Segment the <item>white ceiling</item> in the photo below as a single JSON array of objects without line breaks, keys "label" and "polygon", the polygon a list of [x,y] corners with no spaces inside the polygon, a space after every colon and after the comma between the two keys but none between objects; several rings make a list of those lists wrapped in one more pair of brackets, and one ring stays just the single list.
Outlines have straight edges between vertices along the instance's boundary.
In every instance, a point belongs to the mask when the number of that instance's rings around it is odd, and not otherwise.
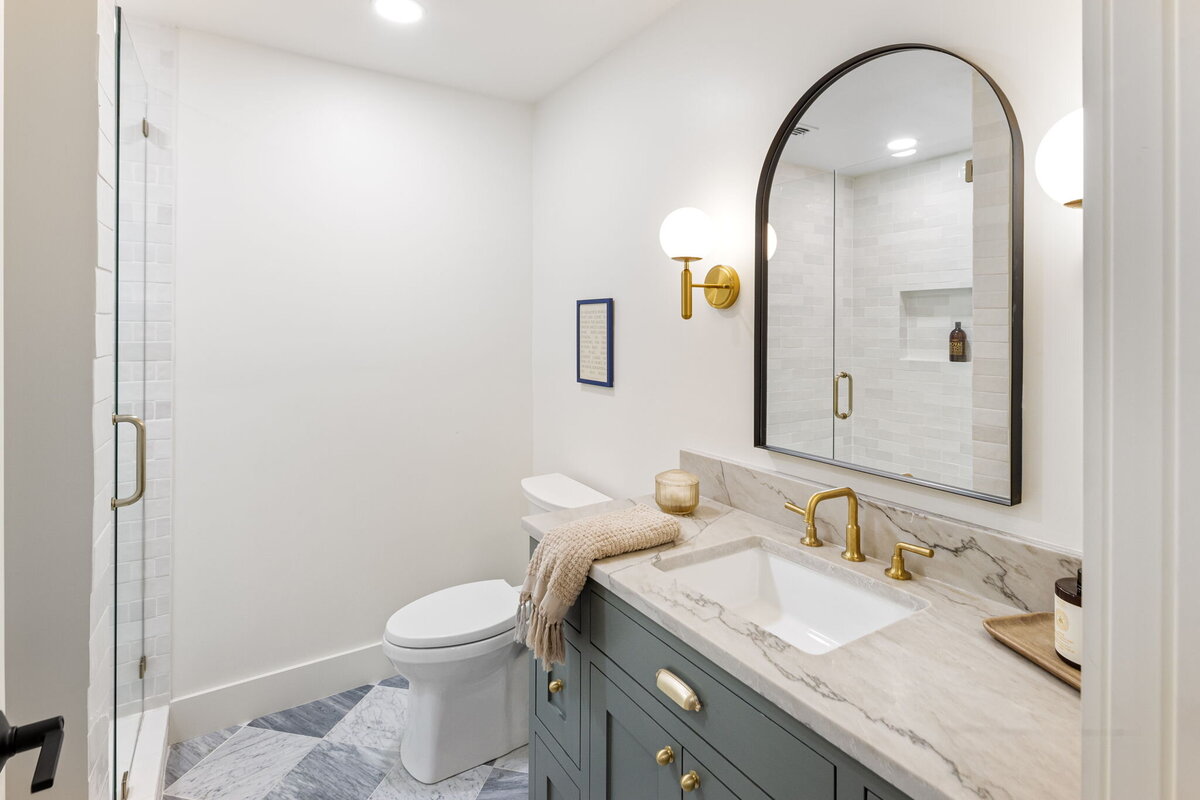
[{"label": "white ceiling", "polygon": [[[939,52],[918,50],[891,54],[861,66],[835,82],[808,110],[799,124],[816,128],[808,134],[792,137],[785,148],[783,160],[854,176],[968,150],[972,142],[972,81],[974,70],[961,60]],[[917,155],[907,159],[892,159],[886,148],[887,141],[902,138],[917,138]]]},{"label": "white ceiling", "polygon": [[395,25],[376,16],[369,0],[125,0],[119,3],[131,17],[150,19],[245,40],[301,54],[510,99],[533,101],[541,98],[665,13],[679,0],[421,0],[426,10],[425,18],[412,26]]}]

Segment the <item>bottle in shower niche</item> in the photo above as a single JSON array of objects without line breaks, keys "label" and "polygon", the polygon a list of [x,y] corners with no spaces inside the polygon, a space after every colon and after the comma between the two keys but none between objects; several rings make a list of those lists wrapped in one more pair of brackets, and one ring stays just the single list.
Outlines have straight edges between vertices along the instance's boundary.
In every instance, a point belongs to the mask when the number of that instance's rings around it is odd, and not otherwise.
[{"label": "bottle in shower niche", "polygon": [[963,362],[967,361],[967,333],[961,328],[961,322],[956,321],[954,329],[950,332],[949,339],[949,360],[952,362]]}]

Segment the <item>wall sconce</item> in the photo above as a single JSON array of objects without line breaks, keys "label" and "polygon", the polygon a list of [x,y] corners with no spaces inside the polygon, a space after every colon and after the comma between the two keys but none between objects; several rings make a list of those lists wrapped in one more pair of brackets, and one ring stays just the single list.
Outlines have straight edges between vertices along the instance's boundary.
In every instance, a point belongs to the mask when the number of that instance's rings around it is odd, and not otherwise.
[{"label": "wall sconce", "polygon": [[674,211],[666,217],[660,229],[660,244],[669,257],[684,264],[681,280],[681,316],[686,320],[692,317],[692,290],[698,288],[703,289],[707,302],[713,307],[719,309],[730,308],[736,302],[740,289],[740,282],[737,272],[732,267],[721,265],[714,266],[707,274],[704,283],[693,283],[690,263],[706,258],[712,242],[711,226],[707,215],[699,209],[686,207]]},{"label": "wall sconce", "polygon": [[1056,122],[1046,133],[1038,148],[1035,158],[1035,173],[1042,188],[1053,200],[1071,208],[1083,208],[1083,181],[1084,165],[1083,161],[1084,131],[1083,109],[1077,109]]}]

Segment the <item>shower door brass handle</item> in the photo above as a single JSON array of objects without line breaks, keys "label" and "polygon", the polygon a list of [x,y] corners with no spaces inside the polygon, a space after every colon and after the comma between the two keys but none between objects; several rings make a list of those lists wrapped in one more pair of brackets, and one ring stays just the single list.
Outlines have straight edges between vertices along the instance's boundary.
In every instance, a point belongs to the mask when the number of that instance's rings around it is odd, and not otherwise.
[{"label": "shower door brass handle", "polygon": [[[853,377],[849,373],[842,371],[835,376],[833,383],[833,397],[834,413],[837,418],[844,420],[849,418],[853,413],[854,398],[853,383]],[[845,413],[840,410],[840,382],[843,378],[847,379],[848,387],[848,409]]]},{"label": "shower door brass handle", "polygon": [[134,425],[136,432],[136,477],[134,493],[125,498],[112,497],[110,504],[112,510],[120,508],[130,506],[142,499],[145,489],[146,461],[146,428],[144,422],[136,416],[112,414],[112,424],[116,426],[122,423],[128,423]]}]

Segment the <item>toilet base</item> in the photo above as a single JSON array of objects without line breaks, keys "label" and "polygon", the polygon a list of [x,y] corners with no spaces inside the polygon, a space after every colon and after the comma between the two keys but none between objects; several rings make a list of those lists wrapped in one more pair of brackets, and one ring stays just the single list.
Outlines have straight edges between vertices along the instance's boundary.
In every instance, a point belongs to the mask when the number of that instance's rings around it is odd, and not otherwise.
[{"label": "toilet base", "polygon": [[[383,648],[399,672],[410,681],[404,731],[400,748],[401,761],[406,770],[421,783],[435,783],[509,753],[528,742],[528,681],[529,657],[525,648],[512,642],[512,631],[492,639],[457,648],[444,648],[438,653],[397,647],[386,642]],[[450,651],[459,651],[458,658]]]}]

